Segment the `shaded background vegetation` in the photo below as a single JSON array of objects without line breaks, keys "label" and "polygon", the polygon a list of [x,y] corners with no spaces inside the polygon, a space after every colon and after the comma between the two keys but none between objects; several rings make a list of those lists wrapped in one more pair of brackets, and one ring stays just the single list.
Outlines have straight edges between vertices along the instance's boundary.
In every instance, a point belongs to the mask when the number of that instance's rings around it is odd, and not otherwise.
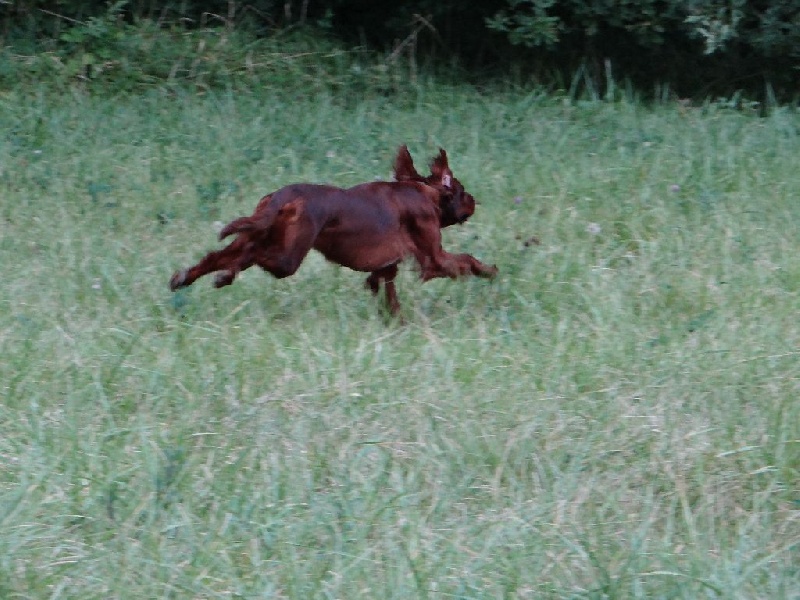
[{"label": "shaded background vegetation", "polygon": [[402,63],[402,72],[393,76],[414,79],[421,70],[449,74],[479,83],[500,79],[535,83],[556,90],[576,90],[603,97],[620,81],[646,96],[669,94],[681,97],[706,97],[739,93],[751,98],[795,100],[800,78],[800,0],[751,1],[737,0],[642,0],[638,1],[540,0],[408,0],[392,4],[364,0],[182,0],[170,2],[139,0],[113,2],[52,0],[13,0],[0,3],[0,30],[3,52],[0,82],[7,84],[43,74],[137,85],[164,79],[193,79],[207,86],[234,75],[262,78],[282,73],[285,54],[313,53],[309,62],[340,61],[342,68],[337,77],[381,78]]}]

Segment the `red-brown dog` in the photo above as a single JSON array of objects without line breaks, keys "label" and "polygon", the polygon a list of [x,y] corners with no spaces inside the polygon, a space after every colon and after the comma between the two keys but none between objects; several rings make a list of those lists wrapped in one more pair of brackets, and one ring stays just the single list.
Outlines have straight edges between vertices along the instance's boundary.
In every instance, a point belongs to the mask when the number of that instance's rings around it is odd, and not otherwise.
[{"label": "red-brown dog", "polygon": [[456,278],[467,274],[490,279],[497,274],[496,266],[487,266],[468,254],[449,254],[442,249],[440,228],[466,221],[474,212],[475,200],[453,175],[444,150],[432,161],[430,176],[424,177],[417,173],[407,147],[401,146],[395,162],[395,181],[366,183],[347,189],[325,185],[292,184],[262,198],[251,216],[235,219],[221,230],[220,240],[236,233],[236,239],[222,250],[210,253],[194,266],[174,273],[169,285],[173,291],[190,285],[199,278],[212,272],[218,272],[213,283],[218,288],[231,284],[240,272],[256,264],[277,278],[293,275],[311,248],[315,248],[329,260],[354,270],[371,273],[365,283],[377,295],[381,281],[385,282],[386,303],[391,313],[396,315],[400,308],[394,284],[399,262],[411,254],[419,264],[422,281],[440,277]]}]

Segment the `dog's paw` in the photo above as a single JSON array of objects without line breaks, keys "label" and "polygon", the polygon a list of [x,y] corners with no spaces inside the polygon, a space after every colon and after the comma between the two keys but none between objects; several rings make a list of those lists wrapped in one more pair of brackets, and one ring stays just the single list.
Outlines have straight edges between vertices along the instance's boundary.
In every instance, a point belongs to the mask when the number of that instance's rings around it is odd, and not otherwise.
[{"label": "dog's paw", "polygon": [[175,291],[181,288],[186,286],[186,280],[188,272],[187,268],[174,273],[170,280],[169,285],[171,291]]},{"label": "dog's paw", "polygon": [[213,284],[215,288],[220,288],[231,284],[234,280],[236,276],[234,272],[230,271],[220,271],[215,275]]},{"label": "dog's paw", "polygon": [[499,270],[495,264],[490,267],[486,267],[484,271],[479,275],[482,277],[488,279],[493,279],[499,274]]}]

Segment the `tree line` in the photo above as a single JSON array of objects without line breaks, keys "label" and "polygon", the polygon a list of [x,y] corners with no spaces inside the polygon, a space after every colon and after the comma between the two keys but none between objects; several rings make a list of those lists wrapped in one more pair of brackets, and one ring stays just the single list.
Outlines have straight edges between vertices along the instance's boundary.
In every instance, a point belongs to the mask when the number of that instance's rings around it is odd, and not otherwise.
[{"label": "tree line", "polygon": [[0,3],[2,46],[16,53],[59,52],[66,55],[77,50],[93,50],[92,57],[110,43],[108,37],[123,35],[138,24],[167,30],[236,29],[260,39],[291,29],[332,39],[344,45],[413,59],[417,64],[438,67],[456,64],[462,76],[478,80],[515,75],[562,87],[587,85],[600,95],[615,82],[627,81],[644,92],[663,84],[682,96],[729,94],[739,89],[758,94],[766,89],[785,98],[794,98],[800,89],[800,0],[402,0],[390,3],[366,0],[177,0],[162,2],[151,0],[119,0],[115,3],[90,0],[7,0]]}]

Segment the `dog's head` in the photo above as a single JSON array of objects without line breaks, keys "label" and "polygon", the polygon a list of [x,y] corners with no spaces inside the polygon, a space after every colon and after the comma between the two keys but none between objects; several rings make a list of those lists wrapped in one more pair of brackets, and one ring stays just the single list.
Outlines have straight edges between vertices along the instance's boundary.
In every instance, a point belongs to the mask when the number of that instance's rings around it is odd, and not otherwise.
[{"label": "dog's head", "polygon": [[434,158],[431,164],[431,176],[427,178],[429,184],[441,189],[440,205],[442,226],[445,227],[456,223],[462,224],[475,213],[475,198],[467,192],[459,180],[455,178],[449,166],[446,151],[440,148],[440,154]]},{"label": "dog's head", "polygon": [[417,172],[407,147],[404,145],[399,148],[394,167],[394,173],[396,181],[418,181],[435,188],[439,193],[440,223],[442,227],[463,223],[475,213],[475,198],[467,192],[459,180],[455,178],[449,166],[447,155],[444,149],[440,149],[439,155],[434,158],[431,164],[431,176],[424,177]]}]

